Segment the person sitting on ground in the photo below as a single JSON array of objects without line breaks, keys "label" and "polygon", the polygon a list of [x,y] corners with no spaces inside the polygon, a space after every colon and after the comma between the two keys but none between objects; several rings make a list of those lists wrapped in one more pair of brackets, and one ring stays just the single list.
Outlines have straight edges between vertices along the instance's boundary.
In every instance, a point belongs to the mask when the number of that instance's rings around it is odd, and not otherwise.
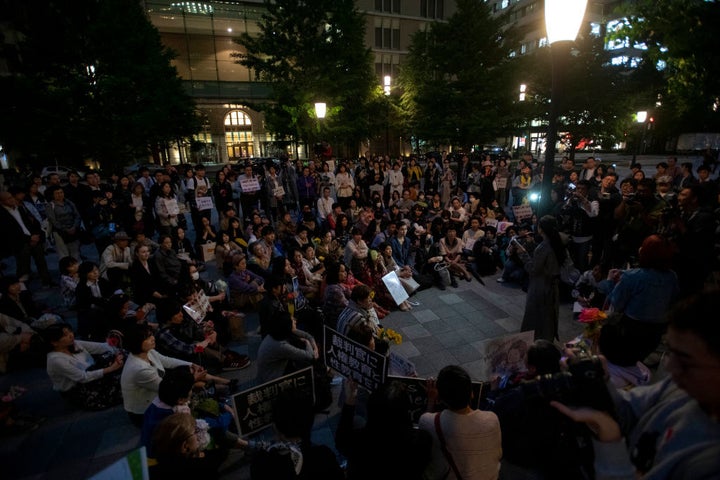
[{"label": "person sitting on ground", "polygon": [[213,373],[223,370],[235,370],[247,368],[251,363],[248,357],[223,348],[217,343],[217,335],[211,323],[198,324],[190,318],[185,317],[182,305],[177,301],[167,300],[158,306],[157,317],[161,326],[157,334],[157,349],[165,355],[193,362],[197,360],[199,364]]},{"label": "person sitting on ground", "polygon": [[123,231],[117,231],[113,237],[113,243],[107,246],[102,253],[99,267],[100,275],[108,281],[112,290],[125,288],[128,284],[128,272],[133,258],[129,246],[130,237]]},{"label": "person sitting on ground", "polygon": [[[347,307],[340,313],[337,323],[337,331],[346,336],[350,330],[360,324],[365,324],[369,326],[373,329],[374,336],[378,337],[379,329],[379,321],[373,306],[373,292],[371,288],[365,285],[357,285],[352,291]],[[387,353],[389,345],[386,341],[375,338],[377,352],[383,354]]]},{"label": "person sitting on ground", "polygon": [[78,267],[79,282],[76,291],[78,318],[78,335],[86,339],[97,340],[104,339],[107,332],[106,312],[107,300],[113,293],[108,281],[100,276],[100,272],[97,264],[90,261],[85,261]]},{"label": "person sitting on ground", "polygon": [[610,387],[615,406],[617,420],[607,413],[583,406],[567,406],[555,401],[550,404],[572,419],[586,424],[595,433],[594,448],[594,478],[637,479],[707,479],[720,478],[720,422],[720,384],[717,380],[717,374],[720,370],[720,323],[707,320],[715,318],[720,307],[720,290],[709,289],[697,295],[681,301],[670,310],[667,339],[666,368],[671,376],[651,385],[637,387],[627,391]]},{"label": "person sitting on ground", "polygon": [[122,401],[120,382],[120,372],[125,362],[122,354],[106,343],[102,343],[76,340],[70,324],[57,323],[49,326],[43,331],[43,335],[51,350],[47,355],[47,372],[53,385],[53,389],[58,392],[71,403],[85,409],[100,410],[119,405]]},{"label": "person sitting on ground", "polygon": [[215,256],[217,269],[226,277],[232,273],[232,260],[235,255],[243,253],[242,249],[233,241],[230,233],[226,231],[222,231],[219,236],[219,240],[215,249]]},{"label": "person sitting on ground", "polygon": [[[497,479],[502,455],[500,424],[495,413],[478,410],[473,410],[470,405],[473,398],[472,383],[469,374],[461,366],[449,365],[440,370],[436,381],[428,379],[428,413],[424,413],[419,419],[419,429],[429,432],[434,437],[430,461],[425,471],[425,478],[440,479],[452,474],[456,478]],[[431,413],[438,399],[447,407],[439,413]]]},{"label": "person sitting on ground", "polygon": [[267,327],[267,335],[262,341],[258,350],[256,383],[262,384],[311,365],[319,358],[318,348],[314,338],[308,333],[297,329],[295,319],[286,312],[281,312]]},{"label": "person sitting on ground", "polygon": [[345,476],[333,451],[327,445],[314,445],[311,440],[314,418],[314,408],[311,397],[306,391],[296,390],[284,390],[272,403],[273,428],[278,438],[268,445],[258,445],[252,442],[249,446],[259,450],[253,453],[250,469],[250,479],[255,480],[302,479],[344,480]]},{"label": "person sitting on ground", "polygon": [[265,292],[264,283],[264,279],[260,276],[248,270],[246,257],[241,254],[233,257],[233,271],[228,279],[228,283],[230,291],[230,305],[234,308],[243,308],[248,307],[255,309],[262,298],[262,294]]},{"label": "person sitting on ground", "polygon": [[26,323],[4,314],[0,314],[0,374],[22,367],[34,366],[40,363],[37,359],[38,356],[37,351],[38,340],[37,333]]},{"label": "person sitting on ground", "polygon": [[123,346],[130,352],[121,375],[121,384],[124,408],[129,415],[132,422],[138,426],[142,426],[143,416],[147,409],[158,394],[158,388],[167,371],[182,366],[189,367],[196,383],[200,382],[204,385],[212,383],[218,386],[223,386],[224,391],[230,391],[235,388],[238,380],[232,381],[225,378],[211,375],[204,369],[198,365],[179,359],[162,355],[154,349],[155,345],[155,339],[153,329],[147,325],[137,325],[125,334],[123,340]]},{"label": "person sitting on ground", "polygon": [[450,284],[454,287],[458,286],[454,277],[457,276],[463,278],[469,282],[472,278],[465,266],[462,254],[462,241],[457,238],[457,231],[455,225],[450,225],[446,231],[446,236],[440,240],[440,253],[444,258],[445,262],[448,264],[448,268],[452,276]]},{"label": "person sitting on ground", "polygon": [[[348,378],[344,382],[345,400],[335,438],[336,447],[348,459],[347,472],[347,480],[372,478],[377,480],[412,479],[421,479],[426,466],[430,459],[432,438],[428,432],[413,428],[410,412],[413,407],[406,385],[397,381],[390,382],[370,395],[367,406],[367,422],[363,428],[353,429],[356,399],[358,392],[357,384]],[[380,451],[393,453],[393,461],[385,464],[379,469],[377,462],[369,461]]]}]

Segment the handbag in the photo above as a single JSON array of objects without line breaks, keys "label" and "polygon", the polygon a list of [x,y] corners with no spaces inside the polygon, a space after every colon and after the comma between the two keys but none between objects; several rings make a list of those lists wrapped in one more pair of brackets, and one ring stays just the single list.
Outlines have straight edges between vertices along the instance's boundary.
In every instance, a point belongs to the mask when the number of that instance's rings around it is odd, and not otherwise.
[{"label": "handbag", "polygon": [[462,480],[459,470],[451,454],[447,448],[444,435],[443,434],[440,422],[440,418],[441,412],[435,414],[434,420],[434,424],[435,428],[440,444],[441,450],[451,468],[456,476],[457,480]]}]

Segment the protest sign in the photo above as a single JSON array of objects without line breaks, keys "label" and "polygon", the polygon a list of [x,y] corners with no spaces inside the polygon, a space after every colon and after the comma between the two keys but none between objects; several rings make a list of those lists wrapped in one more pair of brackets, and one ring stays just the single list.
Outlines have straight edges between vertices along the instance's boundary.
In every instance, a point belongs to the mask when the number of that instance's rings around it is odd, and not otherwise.
[{"label": "protest sign", "polygon": [[206,196],[202,197],[198,197],[195,199],[197,208],[201,211],[213,209],[213,202],[212,197]]},{"label": "protest sign", "polygon": [[239,180],[241,188],[242,193],[249,193],[256,192],[260,190],[260,185],[258,179],[254,177],[250,178],[240,178]]},{"label": "protest sign", "polygon": [[248,435],[272,425],[272,403],[283,391],[292,390],[301,390],[314,400],[313,372],[311,366],[263,384],[232,395],[232,402],[235,413],[236,425],[240,435]]},{"label": "protest sign", "polygon": [[480,350],[482,354],[479,372],[485,378],[489,379],[497,375],[504,376],[513,375],[517,373],[526,371],[526,365],[527,351],[534,341],[534,331],[525,331],[488,340],[481,342],[480,346]]},{"label": "protest sign", "polygon": [[396,304],[399,305],[404,301],[408,299],[409,296],[406,290],[403,286],[396,272],[392,271],[381,278],[383,281]]},{"label": "protest sign", "polygon": [[513,214],[516,222],[521,222],[526,219],[530,219],[533,215],[532,207],[528,203],[523,205],[517,205],[512,207]]},{"label": "protest sign", "polygon": [[371,391],[376,390],[385,381],[386,363],[386,357],[350,339],[336,331],[326,326],[324,335],[325,335],[325,364],[345,377],[351,379]]}]

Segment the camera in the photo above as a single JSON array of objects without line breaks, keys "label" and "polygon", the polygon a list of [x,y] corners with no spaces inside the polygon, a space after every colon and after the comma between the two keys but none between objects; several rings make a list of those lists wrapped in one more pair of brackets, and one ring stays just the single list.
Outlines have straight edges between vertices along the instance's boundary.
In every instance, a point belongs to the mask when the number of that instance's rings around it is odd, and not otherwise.
[{"label": "camera", "polygon": [[543,375],[536,379],[528,382],[522,383],[519,387],[525,402],[540,399],[548,401],[554,400],[566,405],[590,407],[610,414],[614,417],[615,407],[604,380],[605,373],[601,360],[596,356],[589,356],[585,355],[568,360],[568,370],[552,374]]}]

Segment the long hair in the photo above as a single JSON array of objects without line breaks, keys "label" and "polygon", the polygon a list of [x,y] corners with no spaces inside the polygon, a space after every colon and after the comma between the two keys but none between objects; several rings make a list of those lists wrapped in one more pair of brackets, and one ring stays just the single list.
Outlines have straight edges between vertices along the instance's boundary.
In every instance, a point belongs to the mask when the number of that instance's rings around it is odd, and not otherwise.
[{"label": "long hair", "polygon": [[566,248],[559,234],[558,227],[558,223],[556,218],[550,215],[545,215],[538,222],[541,229],[548,239],[559,266],[564,264],[566,257]]}]

